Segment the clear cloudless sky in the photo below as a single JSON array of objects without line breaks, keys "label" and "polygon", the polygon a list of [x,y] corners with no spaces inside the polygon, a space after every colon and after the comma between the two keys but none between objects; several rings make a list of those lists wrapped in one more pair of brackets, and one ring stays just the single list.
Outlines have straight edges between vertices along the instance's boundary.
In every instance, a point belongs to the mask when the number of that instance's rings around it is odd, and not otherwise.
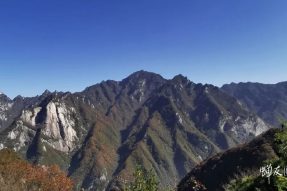
[{"label": "clear cloudless sky", "polygon": [[268,83],[274,83],[287,80],[287,0],[146,0],[0,0],[0,90],[12,98],[19,94],[26,96],[33,96],[42,93],[45,89],[63,91],[81,91],[86,87],[108,79],[120,80],[132,73],[139,70],[146,70],[161,74],[164,78],[171,78],[175,75],[181,73],[194,82],[209,83],[219,86],[225,83],[245,81]]}]

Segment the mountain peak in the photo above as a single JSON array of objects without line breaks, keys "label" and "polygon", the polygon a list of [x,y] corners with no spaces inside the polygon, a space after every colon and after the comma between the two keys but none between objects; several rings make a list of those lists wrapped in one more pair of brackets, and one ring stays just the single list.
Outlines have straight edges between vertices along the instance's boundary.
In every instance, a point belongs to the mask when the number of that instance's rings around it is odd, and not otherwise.
[{"label": "mountain peak", "polygon": [[189,82],[189,79],[185,76],[181,75],[183,74],[179,74],[175,76],[174,77],[172,80],[172,81],[181,83],[185,83],[184,84]]},{"label": "mountain peak", "polygon": [[46,89],[42,94],[42,95],[40,96],[45,97],[49,95],[53,93],[51,92],[50,91]]},{"label": "mountain peak", "polygon": [[11,101],[9,97],[3,93],[1,92],[0,91],[0,96],[1,100]]},{"label": "mountain peak", "polygon": [[155,73],[142,70],[136,72],[131,74],[131,75],[121,81],[125,84],[126,83],[136,83],[140,81],[145,80],[148,82],[152,81],[153,82],[163,82],[165,79],[160,75]]},{"label": "mountain peak", "polygon": [[20,95],[18,95],[12,100],[23,99],[24,97]]},{"label": "mountain peak", "polygon": [[162,78],[160,75],[155,73],[142,70],[135,72],[128,76],[126,79],[131,79],[136,78],[138,79],[143,78],[147,78],[158,77]]},{"label": "mountain peak", "polygon": [[51,94],[51,93],[47,88],[42,94],[42,95],[46,95]]}]

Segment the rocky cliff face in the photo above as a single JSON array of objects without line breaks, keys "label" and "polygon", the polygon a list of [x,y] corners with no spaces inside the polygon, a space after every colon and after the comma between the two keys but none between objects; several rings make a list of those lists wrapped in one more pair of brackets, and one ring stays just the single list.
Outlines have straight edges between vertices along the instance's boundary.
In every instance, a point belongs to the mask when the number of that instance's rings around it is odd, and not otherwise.
[{"label": "rocky cliff face", "polygon": [[1,130],[1,129],[5,128],[9,123],[9,112],[11,109],[13,105],[12,99],[11,101],[5,94],[1,93],[0,94],[0,132]]},{"label": "rocky cliff face", "polygon": [[[68,170],[70,176],[76,181],[78,186],[92,190],[109,188],[119,185],[122,179],[130,180],[135,166],[140,163],[146,168],[153,168],[163,185],[167,185],[182,177],[194,166],[203,160],[221,151],[251,139],[270,128],[259,117],[245,109],[236,99],[228,95],[215,86],[209,85],[195,84],[179,74],[169,81],[156,74],[140,71],[119,82],[113,81],[106,81],[88,88],[81,92],[75,93],[54,93],[46,92],[41,96],[35,98],[23,99],[18,100],[19,115],[15,115],[10,125],[4,128],[0,135],[0,147],[10,147],[19,152],[32,162],[48,164],[55,163]],[[15,100],[10,100],[11,104],[15,105]]]},{"label": "rocky cliff face", "polygon": [[0,131],[2,131],[7,127],[8,127],[13,123],[15,119],[19,117],[24,109],[32,107],[34,107],[44,100],[45,98],[50,92],[46,91],[40,96],[39,96],[28,98],[24,98],[20,96],[18,96],[12,100],[2,93],[0,93]]}]

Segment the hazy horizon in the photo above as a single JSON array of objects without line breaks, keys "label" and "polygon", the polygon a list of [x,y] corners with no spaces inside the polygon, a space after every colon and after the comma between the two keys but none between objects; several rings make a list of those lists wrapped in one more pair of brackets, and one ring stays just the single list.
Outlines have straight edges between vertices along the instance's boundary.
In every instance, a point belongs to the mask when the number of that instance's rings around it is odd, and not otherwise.
[{"label": "hazy horizon", "polygon": [[287,14],[286,9],[287,1],[249,0],[236,1],[222,0],[191,1],[187,0],[180,1],[162,0],[154,1],[150,0],[142,1],[82,1],[66,0],[60,1],[52,0],[47,2],[32,0],[26,1],[13,0],[0,2],[0,91],[12,98],[18,95],[27,97],[41,94],[46,89],[50,90],[78,92],[86,87],[108,79],[121,80],[136,71],[143,70],[157,73],[168,79],[178,74],[182,74],[196,83],[208,83],[218,86],[233,82],[255,82],[271,84],[286,81],[287,61]]}]

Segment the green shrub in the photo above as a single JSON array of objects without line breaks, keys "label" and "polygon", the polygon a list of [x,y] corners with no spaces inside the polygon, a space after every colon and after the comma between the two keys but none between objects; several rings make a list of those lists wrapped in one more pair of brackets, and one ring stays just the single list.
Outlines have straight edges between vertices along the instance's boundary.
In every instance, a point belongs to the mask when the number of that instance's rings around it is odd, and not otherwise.
[{"label": "green shrub", "polygon": [[151,170],[148,171],[143,168],[142,166],[137,166],[135,171],[133,175],[134,175],[134,181],[132,182],[127,186],[126,185],[125,191],[158,191],[159,189],[159,183],[156,177],[154,172]]}]

